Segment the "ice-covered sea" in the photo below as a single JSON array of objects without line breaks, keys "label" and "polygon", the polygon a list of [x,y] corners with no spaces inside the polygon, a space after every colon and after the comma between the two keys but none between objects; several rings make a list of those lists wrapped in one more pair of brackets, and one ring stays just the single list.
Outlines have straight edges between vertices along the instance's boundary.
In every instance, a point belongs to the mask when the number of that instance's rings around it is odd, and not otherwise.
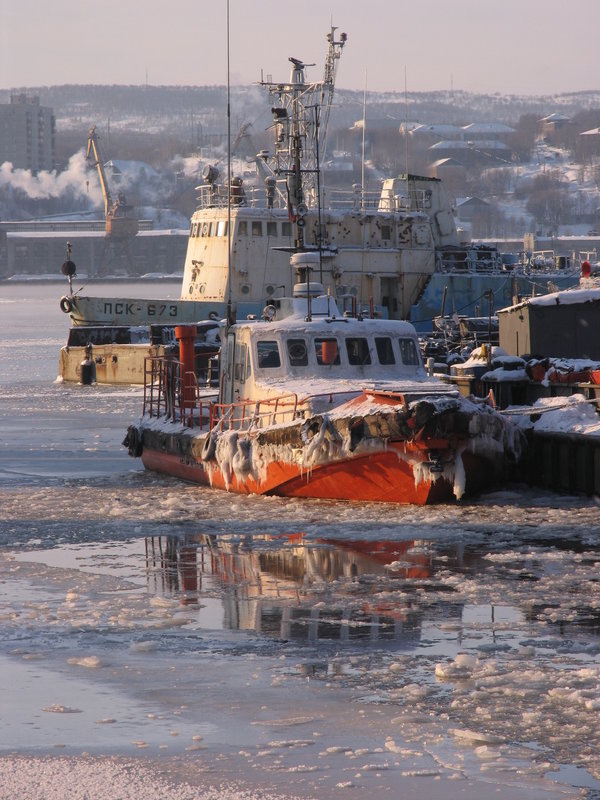
[{"label": "ice-covered sea", "polygon": [[[187,800],[211,798],[466,798],[600,798],[600,507],[594,499],[558,496],[513,486],[466,503],[424,509],[241,497],[188,485],[146,472],[120,446],[128,424],[140,413],[141,389],[57,384],[58,353],[69,323],[58,307],[61,284],[0,284],[0,798],[130,798]],[[111,285],[110,294],[178,296],[178,285]]]}]

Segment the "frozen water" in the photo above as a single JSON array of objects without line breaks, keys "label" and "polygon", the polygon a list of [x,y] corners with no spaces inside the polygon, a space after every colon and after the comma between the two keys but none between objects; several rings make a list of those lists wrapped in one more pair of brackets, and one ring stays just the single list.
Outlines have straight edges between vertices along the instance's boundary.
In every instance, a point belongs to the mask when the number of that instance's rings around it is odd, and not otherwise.
[{"label": "frozen water", "polygon": [[[54,384],[58,352],[47,370],[34,339],[23,346],[41,372],[3,380],[0,409],[0,798],[64,797],[277,798],[451,797],[574,798],[595,790],[600,779],[598,713],[600,706],[599,567],[600,519],[594,500],[538,493],[516,486],[469,503],[422,509],[235,496],[143,472],[120,445],[128,423],[139,414],[140,390]],[[41,320],[50,342],[61,339],[51,322]],[[10,350],[4,320],[0,346]]]}]

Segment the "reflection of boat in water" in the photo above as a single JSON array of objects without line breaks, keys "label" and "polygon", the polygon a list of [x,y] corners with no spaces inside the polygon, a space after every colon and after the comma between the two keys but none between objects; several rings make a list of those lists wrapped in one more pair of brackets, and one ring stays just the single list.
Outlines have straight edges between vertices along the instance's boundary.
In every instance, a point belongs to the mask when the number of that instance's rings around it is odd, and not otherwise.
[{"label": "reflection of boat in water", "polygon": [[[167,594],[178,594],[184,604],[196,603],[203,594],[214,594],[218,585],[223,590],[223,625],[229,628],[244,629],[279,639],[308,643],[331,640],[349,644],[389,641],[406,644],[419,642],[421,613],[407,595],[373,599],[373,581],[402,580],[414,581],[418,584],[431,576],[430,554],[411,540],[366,542],[328,539],[307,539],[301,534],[220,537],[204,534],[182,539],[175,537],[159,537],[146,540],[146,559],[149,572],[161,581],[160,590]],[[448,605],[444,614],[460,615],[460,611]],[[335,585],[335,601],[330,591]]]},{"label": "reflection of boat in water", "polygon": [[[141,456],[145,467],[199,483],[240,493],[272,494],[281,496],[423,504],[447,500],[491,486],[519,455],[520,437],[516,428],[484,402],[476,404],[461,396],[455,388],[427,376],[421,360],[416,332],[408,322],[343,315],[328,295],[315,295],[323,287],[308,281],[298,284],[295,297],[278,299],[266,308],[262,319],[247,320],[227,327],[222,349],[220,387],[217,401],[209,402],[200,394],[182,334],[180,363],[157,358],[149,361],[143,418],[128,430],[126,443],[132,456]],[[315,265],[313,254],[299,253],[291,258],[306,279]]]}]

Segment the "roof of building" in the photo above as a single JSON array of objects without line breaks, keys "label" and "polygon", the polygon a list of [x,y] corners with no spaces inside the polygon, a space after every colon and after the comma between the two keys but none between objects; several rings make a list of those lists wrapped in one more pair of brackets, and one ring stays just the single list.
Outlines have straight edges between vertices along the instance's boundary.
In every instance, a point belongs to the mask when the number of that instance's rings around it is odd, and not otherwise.
[{"label": "roof of building", "polygon": [[548,123],[559,122],[570,122],[570,118],[558,112],[554,112],[544,117],[540,121]]},{"label": "roof of building", "polygon": [[465,198],[457,198],[456,203],[456,208],[461,207],[467,205],[483,205],[487,206],[491,204],[489,202],[478,197],[467,197]]},{"label": "roof of building", "polygon": [[460,161],[454,158],[450,157],[439,159],[431,164],[432,167],[438,167],[443,166],[461,167],[465,166]]},{"label": "roof of building", "polygon": [[429,124],[431,125],[421,124],[414,128],[409,132],[413,135],[419,135],[423,134],[428,135],[445,136],[443,137],[454,136],[459,136],[462,132],[462,128],[449,124]]},{"label": "roof of building", "polygon": [[482,149],[491,150],[509,150],[506,144],[497,140],[482,140],[475,143],[470,141],[463,141],[443,140],[432,145],[429,149],[434,150],[471,150],[475,152]]},{"label": "roof of building", "polygon": [[473,134],[471,133],[496,134],[507,134],[514,133],[515,129],[502,123],[494,122],[477,122],[464,126],[461,130],[466,133]]}]

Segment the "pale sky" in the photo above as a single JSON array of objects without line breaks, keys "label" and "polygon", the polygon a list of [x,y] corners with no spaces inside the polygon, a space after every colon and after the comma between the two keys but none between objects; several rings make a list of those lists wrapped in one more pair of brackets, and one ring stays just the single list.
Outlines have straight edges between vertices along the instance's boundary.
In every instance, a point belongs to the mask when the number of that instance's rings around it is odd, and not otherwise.
[{"label": "pale sky", "polygon": [[[378,91],[420,91],[448,89],[507,94],[549,94],[600,88],[597,45],[600,37],[600,0],[301,0],[230,0],[230,79],[232,84],[258,82],[262,70],[276,79],[288,80],[290,55],[318,65],[307,73],[310,80],[320,80],[326,48],[325,37],[331,22],[349,35],[339,68],[337,87]],[[0,89],[66,84],[226,85],[227,79],[226,44],[226,0],[45,0],[0,0]]]}]

